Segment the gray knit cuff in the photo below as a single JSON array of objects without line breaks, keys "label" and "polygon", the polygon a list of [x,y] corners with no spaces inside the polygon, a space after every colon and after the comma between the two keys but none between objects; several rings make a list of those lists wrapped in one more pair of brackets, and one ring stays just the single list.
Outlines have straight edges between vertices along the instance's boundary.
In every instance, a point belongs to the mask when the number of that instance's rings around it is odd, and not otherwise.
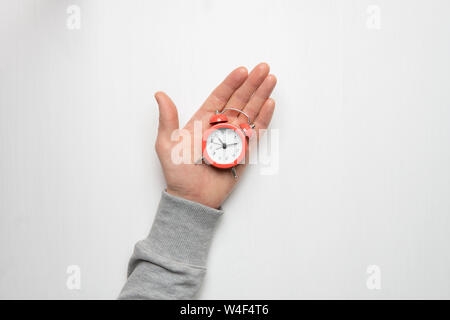
[{"label": "gray knit cuff", "polygon": [[199,266],[205,266],[207,257],[215,228],[223,211],[211,208],[195,202],[184,199],[171,195],[164,191],[159,205],[151,231],[146,241],[153,252],[165,257],[181,263]]}]

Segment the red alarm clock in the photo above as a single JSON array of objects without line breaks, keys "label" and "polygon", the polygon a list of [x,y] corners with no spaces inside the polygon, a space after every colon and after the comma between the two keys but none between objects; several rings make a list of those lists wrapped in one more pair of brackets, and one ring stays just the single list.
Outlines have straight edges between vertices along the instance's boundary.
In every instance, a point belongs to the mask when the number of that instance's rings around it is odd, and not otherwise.
[{"label": "red alarm clock", "polygon": [[[247,150],[247,138],[252,138],[254,125],[250,123],[250,119],[248,115],[240,109],[232,108],[225,108],[220,112],[216,111],[215,115],[212,116],[210,120],[212,127],[205,131],[203,135],[202,144],[203,159],[206,163],[218,168],[224,169],[231,168],[234,176],[237,178],[235,167],[243,161]],[[247,117],[249,123],[242,123],[238,126],[235,125],[228,122],[228,119],[224,113],[227,110],[233,110],[242,113]]]}]

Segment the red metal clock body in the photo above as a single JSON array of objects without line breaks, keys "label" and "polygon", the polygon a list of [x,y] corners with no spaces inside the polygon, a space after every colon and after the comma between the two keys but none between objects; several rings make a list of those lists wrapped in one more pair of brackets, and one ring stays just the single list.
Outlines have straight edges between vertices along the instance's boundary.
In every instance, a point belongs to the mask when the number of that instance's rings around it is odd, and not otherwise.
[{"label": "red metal clock body", "polygon": [[[213,126],[204,132],[202,142],[202,146],[203,160],[208,164],[221,169],[233,168],[242,162],[245,157],[248,144],[246,139],[251,137],[253,133],[252,127],[250,124],[244,123],[237,126],[228,122],[228,118],[223,113],[217,113],[210,118],[210,124]],[[235,109],[231,109],[242,113],[244,112]]]}]

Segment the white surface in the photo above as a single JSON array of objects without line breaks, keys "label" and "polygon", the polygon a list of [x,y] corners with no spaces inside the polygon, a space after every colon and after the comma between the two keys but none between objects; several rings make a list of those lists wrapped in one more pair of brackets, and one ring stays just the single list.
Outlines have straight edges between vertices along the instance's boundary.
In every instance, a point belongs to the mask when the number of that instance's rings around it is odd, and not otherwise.
[{"label": "white surface", "polygon": [[[157,122],[157,110],[152,93],[164,89],[177,103],[183,124],[223,77],[237,65],[252,67],[260,61],[268,61],[279,80],[274,97],[278,104],[271,128],[279,129],[280,143],[279,170],[275,175],[261,175],[259,168],[251,168],[231,198],[224,205],[226,213],[216,233],[201,298],[450,298],[450,58],[449,1],[355,1],[211,1],[2,1],[0,12],[0,298],[116,298],[125,280],[126,266],[134,244],[148,233],[164,183],[153,147]],[[66,29],[67,7],[73,3],[81,8],[81,30]],[[81,290],[68,290],[66,268],[70,265],[81,266]],[[382,290],[369,290],[366,286],[368,265],[380,266]],[[378,5],[381,10],[381,30],[366,28],[368,5]]]}]

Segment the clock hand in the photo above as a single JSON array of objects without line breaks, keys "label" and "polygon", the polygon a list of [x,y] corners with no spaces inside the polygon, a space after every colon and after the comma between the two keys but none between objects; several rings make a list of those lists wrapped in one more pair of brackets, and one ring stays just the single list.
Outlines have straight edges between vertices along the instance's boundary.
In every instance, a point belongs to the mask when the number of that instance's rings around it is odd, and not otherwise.
[{"label": "clock hand", "polygon": [[225,149],[227,146],[227,144],[223,142],[220,138],[221,137],[217,137],[220,142],[222,143],[222,147]]}]

